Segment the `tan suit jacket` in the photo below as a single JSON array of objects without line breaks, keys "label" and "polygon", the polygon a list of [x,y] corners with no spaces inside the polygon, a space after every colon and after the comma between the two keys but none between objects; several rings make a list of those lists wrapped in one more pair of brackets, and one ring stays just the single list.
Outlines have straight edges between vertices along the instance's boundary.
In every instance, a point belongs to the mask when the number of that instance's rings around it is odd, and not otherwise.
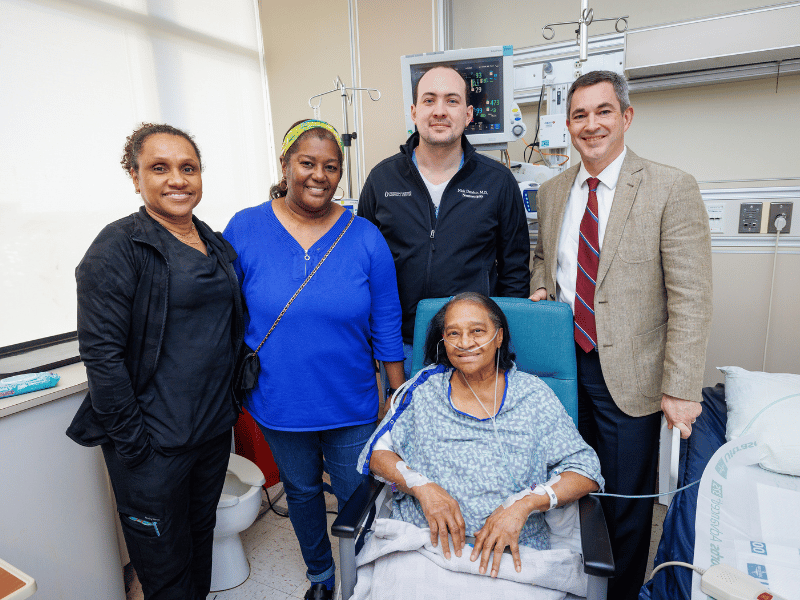
[{"label": "tan suit jacket", "polygon": [[[595,309],[599,358],[608,389],[618,407],[629,416],[642,416],[659,411],[661,395],[666,394],[687,400],[700,401],[712,309],[710,233],[707,214],[696,182],[693,177],[677,169],[642,159],[628,149],[622,166],[602,244],[595,295]],[[576,165],[542,185],[537,195],[539,234],[533,263],[532,290],[545,287],[549,301],[557,298],[556,279],[558,243],[566,202],[579,169]]]}]

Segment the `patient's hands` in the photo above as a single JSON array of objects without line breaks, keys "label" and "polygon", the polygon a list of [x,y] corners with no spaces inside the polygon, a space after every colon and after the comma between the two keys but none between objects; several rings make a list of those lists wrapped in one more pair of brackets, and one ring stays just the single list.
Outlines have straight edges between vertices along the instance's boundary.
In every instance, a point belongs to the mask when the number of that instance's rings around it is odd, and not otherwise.
[{"label": "patient's hands", "polygon": [[412,487],[412,492],[419,502],[430,527],[431,544],[437,546],[437,538],[441,540],[444,556],[449,560],[451,555],[449,546],[448,533],[452,536],[456,556],[460,557],[465,543],[465,523],[458,502],[454,499],[440,486],[432,482],[424,485]]},{"label": "patient's hands", "polygon": [[520,533],[531,511],[524,502],[518,501],[505,510],[502,506],[497,508],[487,520],[482,528],[475,533],[476,540],[470,559],[473,563],[481,554],[479,572],[485,575],[490,555],[494,551],[494,557],[491,570],[491,577],[497,577],[504,549],[508,546],[511,550],[516,571],[521,572],[521,561],[518,542]]}]

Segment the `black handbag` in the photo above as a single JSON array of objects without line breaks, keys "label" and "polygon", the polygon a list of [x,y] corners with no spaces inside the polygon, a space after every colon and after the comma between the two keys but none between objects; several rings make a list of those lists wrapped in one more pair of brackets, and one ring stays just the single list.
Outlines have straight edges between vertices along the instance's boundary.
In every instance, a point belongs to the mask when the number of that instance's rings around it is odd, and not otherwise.
[{"label": "black handbag", "polygon": [[248,345],[243,343],[240,352],[234,371],[233,394],[235,403],[239,413],[242,414],[242,406],[249,392],[254,389],[257,385],[261,369],[258,353],[289,307],[325,261],[335,247],[351,225],[355,217],[353,213],[349,222],[319,262],[294,294],[286,304],[257,348],[253,351]]},{"label": "black handbag", "polygon": [[243,343],[234,369],[233,394],[234,405],[239,415],[243,413],[243,406],[247,393],[256,386],[260,372],[260,361],[257,353],[250,348],[247,344]]}]

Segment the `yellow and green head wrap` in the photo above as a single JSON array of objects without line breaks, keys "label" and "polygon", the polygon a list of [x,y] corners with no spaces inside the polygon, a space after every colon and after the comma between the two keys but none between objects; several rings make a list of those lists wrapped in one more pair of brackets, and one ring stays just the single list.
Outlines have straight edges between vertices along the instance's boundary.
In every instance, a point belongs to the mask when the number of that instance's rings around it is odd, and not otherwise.
[{"label": "yellow and green head wrap", "polygon": [[332,133],[343,154],[343,145],[340,136],[334,127],[324,121],[314,120],[307,120],[298,124],[287,132],[283,140],[281,156],[284,156],[286,153],[302,134],[312,129],[321,128],[326,130]]}]

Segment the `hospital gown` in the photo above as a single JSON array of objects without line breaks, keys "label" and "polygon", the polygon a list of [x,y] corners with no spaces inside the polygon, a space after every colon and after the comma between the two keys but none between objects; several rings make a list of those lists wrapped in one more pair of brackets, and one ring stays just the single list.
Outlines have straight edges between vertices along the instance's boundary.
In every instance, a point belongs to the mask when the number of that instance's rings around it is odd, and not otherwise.
[{"label": "hospital gown", "polygon": [[[423,372],[419,377],[426,380],[412,389],[393,414],[389,412],[363,451],[358,463],[362,472],[366,472],[374,443],[388,428],[395,451],[409,467],[441,486],[458,502],[466,524],[466,534],[472,535],[483,526],[486,520],[507,497],[527,487],[546,482],[555,474],[567,471],[579,473],[604,486],[596,453],[583,440],[559,400],[548,386],[537,377],[512,368],[506,372],[506,390],[496,418],[497,437],[490,418],[480,419],[457,410],[450,400],[450,379],[455,370],[440,365]],[[410,495],[394,493],[391,517],[425,528],[428,524],[418,501]],[[549,537],[543,514],[535,513],[529,517],[520,534],[519,543],[537,549],[549,549]]]}]

